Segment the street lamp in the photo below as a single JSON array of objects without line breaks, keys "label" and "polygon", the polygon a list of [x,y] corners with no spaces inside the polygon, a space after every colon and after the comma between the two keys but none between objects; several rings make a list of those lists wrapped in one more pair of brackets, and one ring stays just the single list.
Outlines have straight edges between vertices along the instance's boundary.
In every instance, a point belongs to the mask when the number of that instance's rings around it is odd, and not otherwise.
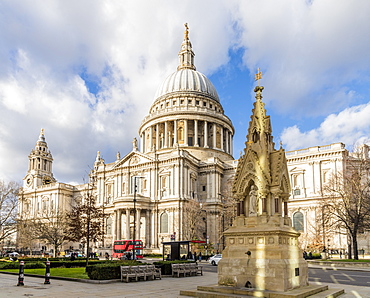
[{"label": "street lamp", "polygon": [[133,200],[134,206],[134,218],[133,235],[133,258],[135,261],[136,257],[136,252],[135,248],[136,240],[136,202],[137,184],[137,179],[144,178],[146,177],[138,176],[134,176],[134,196]]}]

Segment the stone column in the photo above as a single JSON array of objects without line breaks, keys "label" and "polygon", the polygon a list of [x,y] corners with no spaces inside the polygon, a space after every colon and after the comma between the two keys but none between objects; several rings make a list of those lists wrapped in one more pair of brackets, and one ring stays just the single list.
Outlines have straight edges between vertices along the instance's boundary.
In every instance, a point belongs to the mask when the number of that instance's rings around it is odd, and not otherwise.
[{"label": "stone column", "polygon": [[136,212],[136,236],[134,240],[139,240],[140,238],[140,231],[141,227],[140,223],[141,209],[138,209],[137,207]]},{"label": "stone column", "polygon": [[152,125],[149,129],[149,150],[148,150],[149,152],[152,151],[153,143],[153,127]]},{"label": "stone column", "polygon": [[194,138],[195,138],[194,142],[194,146],[197,147],[199,146],[198,141],[198,120],[194,120]]},{"label": "stone column", "polygon": [[229,136],[230,138],[229,143],[230,141],[230,152],[229,152],[232,156],[233,152],[233,137],[231,133],[231,131]]},{"label": "stone column", "polygon": [[131,209],[127,208],[126,211],[126,239],[131,239],[130,230],[130,213]]},{"label": "stone column", "polygon": [[184,119],[184,145],[187,146],[188,146],[188,120],[186,119]]},{"label": "stone column", "polygon": [[204,148],[209,148],[208,143],[208,122],[206,121],[204,121]]},{"label": "stone column", "polygon": [[177,126],[177,120],[174,120],[174,142],[173,146],[178,143],[178,139]]},{"label": "stone column", "polygon": [[217,148],[217,126],[214,122],[213,124],[213,144],[212,148]]},{"label": "stone column", "polygon": [[117,214],[117,210],[115,210],[114,213],[114,221],[113,230],[114,240],[117,240],[117,221],[118,223]]},{"label": "stone column", "polygon": [[145,145],[144,147],[145,139],[145,130],[140,136],[140,152],[144,152],[144,151]]},{"label": "stone column", "polygon": [[159,148],[159,143],[160,139],[159,134],[159,126],[160,125],[156,124],[156,143],[155,141],[156,145],[156,150],[160,149]]},{"label": "stone column", "polygon": [[117,212],[117,240],[122,239],[122,213],[121,209],[118,209]]},{"label": "stone column", "polygon": [[149,209],[146,209],[145,218],[145,225],[146,223],[145,232],[145,247],[149,248],[150,247],[151,247],[150,227],[150,213]]},{"label": "stone column", "polygon": [[164,126],[164,148],[167,148],[168,146],[168,121],[165,121]]},{"label": "stone column", "polygon": [[220,133],[221,139],[221,150],[224,150],[224,129],[221,125],[221,135]]},{"label": "stone column", "polygon": [[230,153],[229,148],[229,131],[227,128],[225,131],[225,138],[226,150],[224,150],[228,153]]}]

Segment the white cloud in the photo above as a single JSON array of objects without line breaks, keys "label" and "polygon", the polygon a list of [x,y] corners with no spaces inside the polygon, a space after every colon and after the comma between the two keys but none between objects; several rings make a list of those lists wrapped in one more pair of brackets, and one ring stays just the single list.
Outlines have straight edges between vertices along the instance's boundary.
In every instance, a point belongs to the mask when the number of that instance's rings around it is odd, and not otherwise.
[{"label": "white cloud", "polygon": [[323,121],[319,127],[308,131],[301,131],[298,126],[292,126],[285,129],[281,135],[281,139],[284,144],[284,147],[288,150],[293,150],[312,146],[325,145],[338,142],[342,142],[350,146],[351,146],[361,141],[367,140],[370,132],[370,102],[366,104],[348,108],[337,114],[331,114]]},{"label": "white cloud", "polygon": [[[107,163],[115,160],[116,151],[126,154],[131,148],[131,139],[136,136],[141,121],[148,112],[157,87],[177,66],[177,56],[183,37],[183,23],[188,22],[190,27],[190,37],[195,54],[195,63],[198,70],[208,75],[216,72],[230,60],[229,51],[239,47],[246,48],[244,62],[253,74],[257,66],[264,71],[265,98],[276,110],[302,117],[334,113],[359,103],[365,96],[351,83],[369,79],[370,57],[370,40],[365,38],[370,21],[367,15],[370,3],[366,0],[354,2],[329,0],[308,2],[291,0],[273,1],[232,1],[228,0],[186,1],[108,1],[88,0],[70,1],[14,0],[1,2],[0,14],[0,178],[20,180],[27,171],[27,156],[37,140],[40,128],[46,128],[46,138],[54,158],[54,174],[60,181],[79,181],[94,161],[96,153],[100,149]],[[290,128],[298,136],[304,132]]]}]

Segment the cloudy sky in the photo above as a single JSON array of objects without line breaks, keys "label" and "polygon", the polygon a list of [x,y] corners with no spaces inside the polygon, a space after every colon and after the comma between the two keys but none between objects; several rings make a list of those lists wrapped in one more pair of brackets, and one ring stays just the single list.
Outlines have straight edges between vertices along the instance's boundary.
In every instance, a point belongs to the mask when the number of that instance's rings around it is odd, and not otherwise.
[{"label": "cloudy sky", "polygon": [[343,142],[349,148],[358,141],[367,142],[370,135],[370,1],[366,0],[282,0],[278,1],[188,0],[131,0],[110,1],[98,0],[0,0],[0,179],[21,181],[27,172],[28,155],[38,139],[41,127],[45,129],[46,140],[54,158],[54,176],[61,182],[83,183],[99,149],[106,162],[114,162],[117,151],[123,156],[131,150],[133,137],[137,137],[139,126],[153,101],[156,89],[167,76],[176,70],[185,21],[189,24],[197,70],[208,76],[217,89],[226,113],[232,120],[236,130],[234,141],[234,155],[237,159],[243,147],[253,101],[254,74],[259,66],[263,73],[264,99],[268,113],[271,117],[275,142],[282,141],[287,150]]}]

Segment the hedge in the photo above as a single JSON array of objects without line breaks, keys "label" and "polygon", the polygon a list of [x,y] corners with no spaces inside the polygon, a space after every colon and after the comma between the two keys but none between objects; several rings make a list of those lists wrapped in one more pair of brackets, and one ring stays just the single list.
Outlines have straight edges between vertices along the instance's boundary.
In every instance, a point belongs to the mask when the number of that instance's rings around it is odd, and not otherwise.
[{"label": "hedge", "polygon": [[128,261],[107,262],[99,264],[89,265],[86,268],[86,272],[90,279],[95,280],[100,280],[119,279],[121,278],[120,267],[121,266],[131,266],[147,264],[139,261],[133,260],[126,260]]},{"label": "hedge", "polygon": [[163,261],[153,262],[153,263],[156,267],[161,268],[161,274],[164,275],[172,275],[172,268],[171,264],[186,263],[194,263],[193,261],[189,261],[185,260],[184,261],[178,260],[174,261]]},{"label": "hedge", "polygon": [[[25,262],[24,264],[24,268],[27,269],[31,269],[46,268],[46,264],[42,262]],[[0,269],[4,270],[7,269],[19,269],[20,263],[18,262],[4,262],[0,263]]]}]

